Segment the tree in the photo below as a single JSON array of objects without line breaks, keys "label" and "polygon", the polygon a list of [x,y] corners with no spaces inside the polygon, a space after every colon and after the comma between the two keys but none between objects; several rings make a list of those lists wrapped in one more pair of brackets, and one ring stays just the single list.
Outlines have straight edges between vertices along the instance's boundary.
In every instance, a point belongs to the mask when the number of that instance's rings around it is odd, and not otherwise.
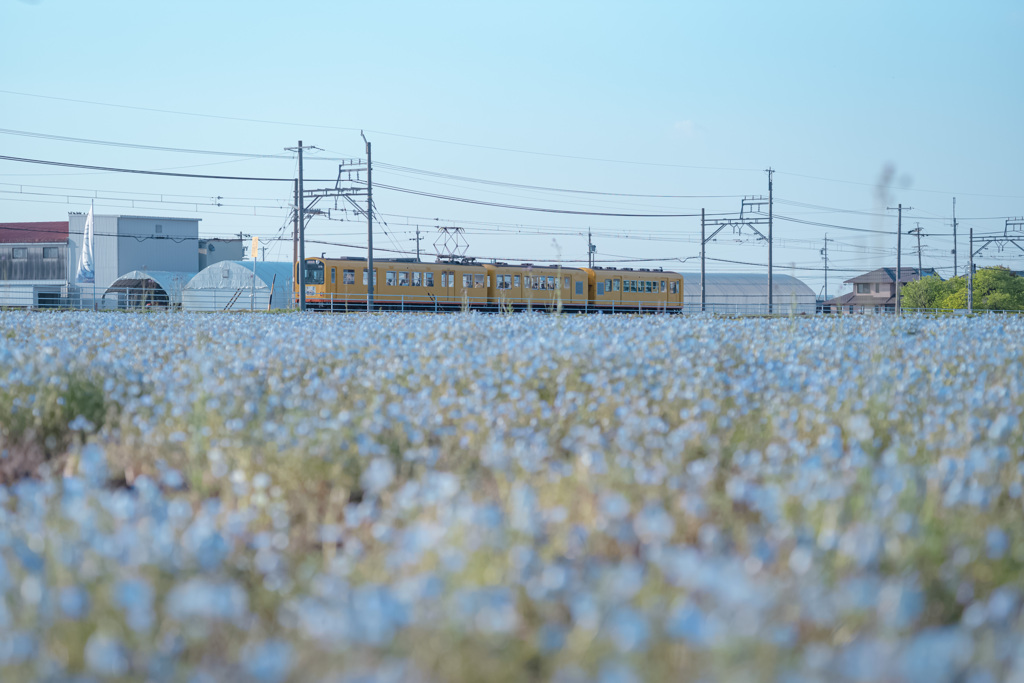
[{"label": "tree", "polygon": [[[978,270],[974,277],[974,308],[978,310],[1024,310],[1024,278],[1015,275],[1005,267],[998,266]],[[929,308],[948,310],[967,309],[967,277],[956,277],[943,282],[938,276],[930,276],[910,283],[902,287],[902,305],[904,309]]]},{"label": "tree", "polygon": [[927,309],[940,307],[938,302],[947,295],[947,283],[936,275],[933,275],[911,282],[901,287],[903,309]]}]

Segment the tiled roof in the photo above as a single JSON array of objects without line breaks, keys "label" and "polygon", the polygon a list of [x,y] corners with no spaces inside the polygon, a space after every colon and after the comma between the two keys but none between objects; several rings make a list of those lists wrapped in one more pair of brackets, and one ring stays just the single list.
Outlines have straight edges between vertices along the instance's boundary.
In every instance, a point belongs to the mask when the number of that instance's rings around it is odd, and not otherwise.
[{"label": "tiled roof", "polygon": [[68,241],[69,221],[57,221],[55,222],[36,222],[0,223],[0,243],[63,243]]},{"label": "tiled roof", "polygon": [[[847,280],[844,283],[894,283],[896,268],[880,268]],[[902,268],[900,282],[904,284],[910,282],[920,279],[917,268]],[[921,272],[923,277],[937,274],[933,268],[923,268]]]},{"label": "tiled roof", "polygon": [[867,307],[882,306],[895,306],[895,296],[884,298],[868,295],[858,295],[851,292],[829,300],[825,301],[823,305],[828,306],[863,306]]}]

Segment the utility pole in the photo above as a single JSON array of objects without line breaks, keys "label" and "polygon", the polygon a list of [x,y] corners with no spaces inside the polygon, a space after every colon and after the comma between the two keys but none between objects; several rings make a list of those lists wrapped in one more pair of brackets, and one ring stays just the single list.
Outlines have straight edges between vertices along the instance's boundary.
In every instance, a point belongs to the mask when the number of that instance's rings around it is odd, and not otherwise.
[{"label": "utility pole", "polygon": [[824,272],[825,276],[824,289],[824,299],[828,301],[828,267],[829,263],[828,258],[828,242],[832,241],[826,233],[824,240],[824,247],[821,251],[821,253],[824,257]]},{"label": "utility pole", "polygon": [[918,270],[918,280],[922,279],[923,275],[921,243],[921,237],[922,229],[918,221],[916,224],[916,229],[911,231],[907,234],[915,234],[917,238],[917,246],[919,267]]},{"label": "utility pole", "polygon": [[954,242],[953,246],[954,270],[953,276],[956,277],[958,272],[957,265],[957,231],[956,208],[956,198],[953,196],[953,234]]},{"label": "utility pole", "polygon": [[772,316],[773,310],[773,236],[772,232],[773,226],[773,182],[772,184],[773,169],[769,167],[766,172],[768,173],[769,196],[768,235],[768,314]]},{"label": "utility pole", "polygon": [[[895,311],[896,315],[901,315],[901,303],[900,299],[901,295],[901,256],[902,252],[901,248],[902,224],[902,204],[898,204],[897,208],[887,207],[888,210],[898,210],[897,249],[897,261],[895,293],[896,300],[895,303]],[[908,207],[907,210],[912,210],[912,207]]]},{"label": "utility pole", "polygon": [[973,285],[974,267],[973,258],[974,254],[973,243],[973,225],[969,231],[969,253],[968,276],[968,295],[967,297],[968,313],[973,313]]},{"label": "utility pole", "polygon": [[306,297],[304,264],[305,260],[304,241],[305,218],[303,188],[303,143],[299,139],[297,148],[286,148],[286,151],[297,151],[298,157],[298,176],[296,184],[297,192],[298,251],[298,260],[296,266],[299,289],[299,311],[306,311]]},{"label": "utility pole", "polygon": [[592,234],[591,229],[588,225],[588,267],[593,269],[594,262],[593,253],[594,251],[592,241]]},{"label": "utility pole", "polygon": [[701,216],[701,250],[700,254],[701,262],[701,277],[700,292],[701,312],[704,313],[706,305],[705,268],[705,252],[706,248],[705,229],[705,209],[702,207]]},{"label": "utility pole", "polygon": [[368,242],[368,265],[367,284],[368,288],[367,305],[367,312],[372,312],[374,307],[374,275],[373,250],[373,214],[372,191],[372,167],[371,144],[365,137],[362,130],[360,134],[365,143],[367,158],[367,200]]},{"label": "utility pole", "polygon": [[416,238],[410,238],[410,241],[416,241],[416,259],[418,263],[420,260],[420,241],[421,239],[419,226],[417,224],[416,229]]}]

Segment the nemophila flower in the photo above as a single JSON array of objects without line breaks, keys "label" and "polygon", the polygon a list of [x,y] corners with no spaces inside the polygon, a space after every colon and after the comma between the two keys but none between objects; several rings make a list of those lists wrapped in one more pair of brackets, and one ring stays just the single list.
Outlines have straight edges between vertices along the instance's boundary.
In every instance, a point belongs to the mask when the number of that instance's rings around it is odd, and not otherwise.
[{"label": "nemophila flower", "polygon": [[[60,624],[110,636],[90,645],[98,667],[118,665],[117,652],[129,653],[129,672],[156,680],[411,678],[440,670],[429,652],[493,651],[503,670],[649,679],[663,671],[666,639],[699,680],[749,677],[752,650],[760,652],[757,676],[782,680],[971,680],[1011,670],[1020,630],[1013,508],[1024,482],[1017,444],[1024,378],[1007,370],[1021,357],[1024,324],[1015,318],[918,320],[911,336],[896,319],[858,317],[776,321],[673,317],[421,316],[94,316],[74,313],[50,318],[0,311],[0,392],[3,414],[43,419],[45,404],[66,409],[52,427],[73,436],[71,459],[0,490],[0,679],[29,663],[39,679],[71,680],[63,661],[87,662],[85,639],[63,660]],[[76,407],[72,386],[83,378],[108,402],[101,412]]]}]

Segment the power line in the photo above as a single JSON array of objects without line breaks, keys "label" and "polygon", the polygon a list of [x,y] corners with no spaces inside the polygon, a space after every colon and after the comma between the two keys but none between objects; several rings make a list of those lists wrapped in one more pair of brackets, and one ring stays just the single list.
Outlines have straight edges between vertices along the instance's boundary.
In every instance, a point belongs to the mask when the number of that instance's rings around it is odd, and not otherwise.
[{"label": "power line", "polygon": [[657,194],[644,194],[598,191],[540,186],[517,183],[476,178],[426,170],[379,162],[377,166],[391,170],[417,174],[459,181],[498,186],[541,191],[606,196],[642,198],[658,198],[681,199],[706,198],[738,198],[744,195],[679,195]]},{"label": "power line", "polygon": [[98,166],[82,164],[34,159],[0,155],[1,160],[61,167],[112,172],[159,176],[225,180],[248,181],[283,182],[292,183],[294,179],[259,177],[230,176],[199,174],[190,174],[161,171],[156,171]]},{"label": "power line", "polygon": [[432,138],[357,127],[302,123],[220,115],[208,114],[102,102],[21,92],[8,90],[0,90],[2,94],[107,107],[166,114],[271,125],[282,125],[354,132],[363,131],[374,134],[433,143],[553,158],[657,167],[744,172],[754,172],[759,169],[745,168],[702,166],[614,159],[563,154],[478,144]]}]

